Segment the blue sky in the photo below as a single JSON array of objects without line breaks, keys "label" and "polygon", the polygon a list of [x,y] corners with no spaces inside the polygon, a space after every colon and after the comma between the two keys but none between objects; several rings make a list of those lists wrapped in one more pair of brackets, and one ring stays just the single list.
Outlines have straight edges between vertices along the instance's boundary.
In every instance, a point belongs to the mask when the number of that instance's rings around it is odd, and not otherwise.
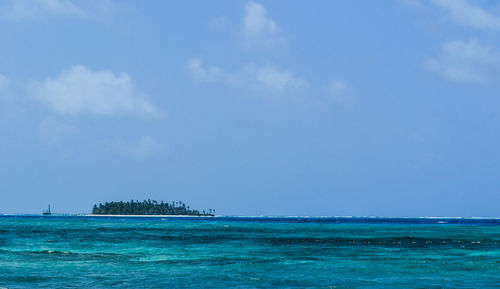
[{"label": "blue sky", "polygon": [[39,213],[50,202],[55,212],[88,212],[94,203],[115,200],[144,199],[181,200],[197,208],[215,208],[219,214],[258,215],[457,216],[499,216],[500,195],[500,89],[500,1],[419,1],[415,0],[383,1],[124,1],[17,0],[0,2],[0,204],[0,213]]}]

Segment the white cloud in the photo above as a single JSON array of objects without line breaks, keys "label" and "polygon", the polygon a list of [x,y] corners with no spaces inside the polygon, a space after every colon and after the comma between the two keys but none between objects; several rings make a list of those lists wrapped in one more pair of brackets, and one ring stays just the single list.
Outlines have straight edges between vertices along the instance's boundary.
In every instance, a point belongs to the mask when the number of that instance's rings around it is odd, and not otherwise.
[{"label": "white cloud", "polygon": [[253,63],[248,63],[235,72],[228,72],[221,68],[216,66],[206,66],[200,58],[193,58],[187,61],[185,68],[187,73],[196,83],[213,83],[218,82],[227,85],[239,87],[244,86],[255,89],[281,93],[286,90],[292,90],[307,86],[307,82],[303,78],[295,76],[288,71],[282,70],[270,65],[264,66],[259,66]]},{"label": "white cloud", "polygon": [[92,71],[83,66],[74,66],[69,69],[61,72],[56,79],[46,79],[45,81],[35,83],[30,87],[30,91],[35,98],[45,103],[52,108],[55,112],[65,115],[75,116],[88,115],[104,116],[135,115],[145,117],[157,117],[159,113],[155,106],[148,101],[143,93],[136,90],[133,85],[129,75],[123,73],[116,75],[110,71]]},{"label": "white cloud", "polygon": [[255,47],[269,47],[283,40],[279,34],[279,29],[274,20],[268,17],[266,9],[261,5],[255,2],[247,2],[245,6],[245,14],[243,20],[242,32],[244,37],[245,44],[248,48]]},{"label": "white cloud", "polygon": [[113,153],[131,158],[137,160],[142,161],[153,158],[164,154],[166,150],[164,145],[156,141],[153,137],[149,136],[143,136],[136,142],[128,142],[121,139],[109,140],[104,142],[104,148],[109,151]]},{"label": "white cloud", "polygon": [[452,81],[463,82],[474,82],[478,83],[490,81],[494,77],[498,76],[500,60],[500,53],[492,48],[479,42],[477,39],[472,39],[466,42],[456,41],[452,41],[444,43],[438,56],[429,59],[423,64],[426,68],[437,73],[443,77]]},{"label": "white cloud", "polygon": [[277,32],[277,26],[275,22],[267,16],[267,12],[265,8],[261,5],[257,3],[253,2],[249,2],[245,5],[244,28],[244,33],[250,36],[260,36],[264,34],[272,34]]},{"label": "white cloud", "polygon": [[81,8],[69,0],[12,0],[10,1],[6,1],[0,8],[0,17],[2,17],[14,20],[36,19],[48,16],[63,16],[86,17],[87,13]]},{"label": "white cloud", "polygon": [[465,0],[433,0],[432,2],[437,5],[447,10],[451,19],[457,23],[463,25],[472,27],[478,29],[483,29],[500,30],[500,17],[495,15],[480,7],[471,4]]}]

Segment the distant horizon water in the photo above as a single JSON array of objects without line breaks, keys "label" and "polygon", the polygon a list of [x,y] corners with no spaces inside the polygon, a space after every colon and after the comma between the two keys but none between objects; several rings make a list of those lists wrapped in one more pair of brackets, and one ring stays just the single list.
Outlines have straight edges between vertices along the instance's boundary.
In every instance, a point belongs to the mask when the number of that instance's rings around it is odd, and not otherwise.
[{"label": "distant horizon water", "polygon": [[[360,216],[354,215],[245,215],[217,214],[213,216],[178,215],[164,215],[146,214],[142,215],[136,214],[103,214],[81,213],[53,213],[49,216],[44,217],[59,217],[84,216],[107,217],[161,217],[165,216],[172,217],[185,217],[202,218],[207,217],[212,218],[216,217],[221,218],[320,218],[343,218],[350,219],[348,218],[368,219],[372,218],[389,219],[500,219],[500,216],[388,216],[366,215],[367,216],[359,215]],[[0,216],[43,216],[43,213],[0,213]]]},{"label": "distant horizon water", "polygon": [[[244,221],[246,220],[250,221],[255,220],[277,221],[284,220],[296,221],[343,222],[358,222],[362,223],[367,222],[400,222],[427,223],[432,223],[441,224],[454,223],[459,224],[463,222],[480,222],[489,221],[500,222],[500,217],[464,217],[448,216],[444,217],[436,216],[400,217],[372,216],[323,216],[305,215],[301,216],[273,215],[221,215],[207,216],[185,215],[148,215],[104,214],[91,214],[87,213],[79,214],[61,214],[55,213],[51,215],[37,214],[4,214],[0,213],[0,218],[6,218],[10,217],[17,218],[45,218],[50,219],[63,218],[72,219],[121,219],[159,219],[168,220],[197,219],[236,220]],[[443,220],[449,221],[445,223],[439,221]]]}]

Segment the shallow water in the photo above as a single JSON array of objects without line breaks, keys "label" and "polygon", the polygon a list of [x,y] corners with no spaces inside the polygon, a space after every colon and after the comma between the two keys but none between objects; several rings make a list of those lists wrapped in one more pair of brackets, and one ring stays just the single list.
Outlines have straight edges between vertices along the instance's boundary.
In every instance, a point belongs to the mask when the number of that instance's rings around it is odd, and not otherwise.
[{"label": "shallow water", "polygon": [[440,219],[371,219],[341,218],[318,219],[248,218],[124,218],[12,216],[0,216],[0,287],[15,288],[104,288],[108,287],[119,288],[500,288],[500,220]]}]

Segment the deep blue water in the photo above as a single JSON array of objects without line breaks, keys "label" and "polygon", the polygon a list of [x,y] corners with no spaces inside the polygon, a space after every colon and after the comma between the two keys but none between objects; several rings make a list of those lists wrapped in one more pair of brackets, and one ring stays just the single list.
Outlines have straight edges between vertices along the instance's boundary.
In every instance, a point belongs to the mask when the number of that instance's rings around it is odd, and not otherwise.
[{"label": "deep blue water", "polygon": [[365,218],[240,218],[229,217],[205,218],[143,218],[7,216],[0,216],[0,287],[15,288],[286,288],[500,288],[500,219],[401,219]]}]

